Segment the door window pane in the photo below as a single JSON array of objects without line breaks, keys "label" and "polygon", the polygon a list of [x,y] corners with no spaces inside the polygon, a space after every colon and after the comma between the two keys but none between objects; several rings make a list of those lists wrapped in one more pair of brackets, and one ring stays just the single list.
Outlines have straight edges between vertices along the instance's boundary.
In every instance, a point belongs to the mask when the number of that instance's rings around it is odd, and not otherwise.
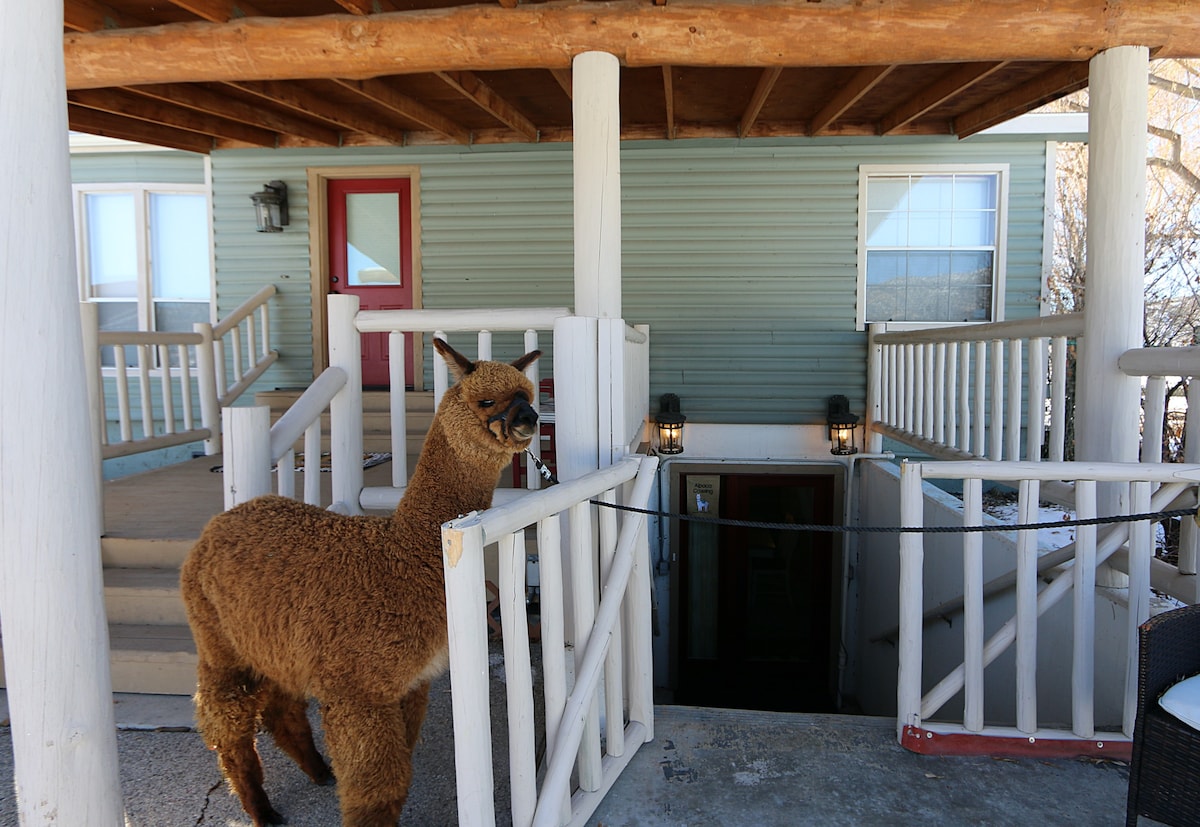
[{"label": "door window pane", "polygon": [[346,198],[347,271],[349,285],[401,284],[400,203],[397,193],[347,193]]},{"label": "door window pane", "polygon": [[134,197],[132,193],[99,193],[87,195],[85,201],[86,243],[86,264],[90,285],[90,298],[136,298],[138,266],[137,255],[137,233]]}]

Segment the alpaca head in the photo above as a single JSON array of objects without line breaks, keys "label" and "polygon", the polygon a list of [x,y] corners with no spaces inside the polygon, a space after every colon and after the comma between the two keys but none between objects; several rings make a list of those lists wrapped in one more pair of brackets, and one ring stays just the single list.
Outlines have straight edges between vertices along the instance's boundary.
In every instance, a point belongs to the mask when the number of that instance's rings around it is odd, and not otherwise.
[{"label": "alpaca head", "polygon": [[490,361],[471,361],[456,351],[443,340],[434,337],[433,346],[444,358],[457,382],[448,390],[438,410],[438,415],[447,433],[460,446],[464,440],[487,451],[509,454],[523,451],[537,432],[537,413],[531,405],[535,387],[522,372],[540,356],[540,350],[531,351],[510,364]]}]

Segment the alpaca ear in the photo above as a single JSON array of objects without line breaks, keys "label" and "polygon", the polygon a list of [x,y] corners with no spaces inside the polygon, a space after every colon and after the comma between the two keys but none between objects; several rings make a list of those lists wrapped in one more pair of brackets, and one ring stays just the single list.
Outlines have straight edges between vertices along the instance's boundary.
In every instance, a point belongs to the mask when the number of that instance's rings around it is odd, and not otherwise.
[{"label": "alpaca ear", "polygon": [[539,358],[541,354],[541,350],[532,350],[510,364],[517,369],[523,371],[531,364]]},{"label": "alpaca ear", "polygon": [[436,337],[432,340],[435,348],[442,356],[450,368],[456,381],[474,370],[474,365],[471,361],[451,347],[445,340]]}]

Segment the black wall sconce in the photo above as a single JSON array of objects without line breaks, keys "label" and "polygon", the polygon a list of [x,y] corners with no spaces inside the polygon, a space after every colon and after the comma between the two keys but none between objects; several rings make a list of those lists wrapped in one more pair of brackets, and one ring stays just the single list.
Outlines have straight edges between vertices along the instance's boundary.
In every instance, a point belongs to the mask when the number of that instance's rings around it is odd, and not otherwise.
[{"label": "black wall sconce", "polygon": [[283,227],[289,224],[287,192],[287,185],[279,180],[273,180],[264,185],[264,189],[249,196],[255,206],[257,227],[257,232],[281,232]]},{"label": "black wall sconce", "polygon": [[834,444],[831,453],[835,455],[849,455],[856,454],[858,450],[855,439],[855,432],[859,417],[850,412],[848,398],[843,395],[835,395],[828,398],[827,419],[830,440]]},{"label": "black wall sconce", "polygon": [[659,443],[658,452],[662,454],[678,454],[684,451],[682,440],[683,428],[686,417],[680,413],[680,401],[677,395],[669,393],[661,396],[660,401],[660,410],[655,417]]}]

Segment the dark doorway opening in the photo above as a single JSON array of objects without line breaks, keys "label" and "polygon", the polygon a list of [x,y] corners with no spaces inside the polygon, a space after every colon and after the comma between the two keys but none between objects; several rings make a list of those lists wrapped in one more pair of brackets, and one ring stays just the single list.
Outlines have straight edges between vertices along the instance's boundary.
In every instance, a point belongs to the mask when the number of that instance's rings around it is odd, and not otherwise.
[{"label": "dark doorway opening", "polygon": [[[675,702],[689,705],[781,711],[835,712],[836,645],[834,617],[842,602],[837,594],[841,535],[822,531],[707,524],[695,521],[679,521],[674,544],[677,554],[675,594]],[[785,472],[759,470],[714,473],[683,467],[673,478],[673,503],[680,512],[762,523],[825,525],[842,524],[843,468],[817,465],[798,474],[793,466]]]}]

